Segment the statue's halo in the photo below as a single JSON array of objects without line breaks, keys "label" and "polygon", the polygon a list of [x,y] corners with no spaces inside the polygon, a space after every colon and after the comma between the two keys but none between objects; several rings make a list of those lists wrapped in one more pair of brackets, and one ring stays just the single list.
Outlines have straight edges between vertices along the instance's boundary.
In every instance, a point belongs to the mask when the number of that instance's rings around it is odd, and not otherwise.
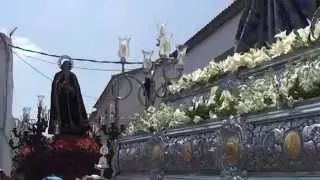
[{"label": "statue's halo", "polygon": [[68,61],[69,61],[71,65],[71,69],[73,65],[73,61],[71,57],[67,55],[64,55],[60,57],[58,61],[58,64],[59,68],[63,68],[62,67],[63,62]]}]

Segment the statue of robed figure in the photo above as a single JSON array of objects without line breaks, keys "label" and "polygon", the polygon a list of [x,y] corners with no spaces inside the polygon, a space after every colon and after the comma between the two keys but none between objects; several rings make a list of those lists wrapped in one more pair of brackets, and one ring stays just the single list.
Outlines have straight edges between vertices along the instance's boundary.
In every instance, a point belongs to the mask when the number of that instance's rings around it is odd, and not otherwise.
[{"label": "statue of robed figure", "polygon": [[88,127],[88,120],[87,115],[83,101],[79,84],[76,75],[71,71],[73,63],[70,57],[66,56],[62,56],[59,60],[59,64],[61,71],[56,73],[52,84],[51,97],[51,101],[50,120],[48,133],[52,134],[85,134]]}]

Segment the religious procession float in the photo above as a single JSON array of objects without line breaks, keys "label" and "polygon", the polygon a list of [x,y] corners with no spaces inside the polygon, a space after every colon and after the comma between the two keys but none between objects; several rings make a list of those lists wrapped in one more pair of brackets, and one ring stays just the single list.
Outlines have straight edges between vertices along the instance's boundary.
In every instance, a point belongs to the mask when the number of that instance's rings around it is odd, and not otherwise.
[{"label": "religious procession float", "polygon": [[[11,145],[16,151],[12,176],[13,179],[37,180],[49,176],[58,176],[68,180],[79,178],[90,179],[144,180],[181,179],[195,180],[216,179],[234,180],[251,179],[317,179],[320,174],[320,73],[320,10],[316,10],[316,1],[296,0],[278,0],[272,1],[250,0],[244,8],[236,38],[238,43],[234,54],[219,62],[213,60],[207,67],[197,70],[190,74],[185,74],[165,87],[168,91],[159,104],[150,107],[135,117],[127,128],[125,137],[117,138],[117,132],[112,135],[113,130],[101,134],[108,134],[108,138],[102,135],[99,139],[86,134],[89,128],[80,90],[76,76],[71,72],[72,62],[68,56],[62,56],[59,62],[62,71],[56,74],[52,86],[50,117],[43,109],[41,96],[39,101],[38,120],[30,125],[27,120],[22,122],[13,132],[18,142],[11,141]],[[166,34],[160,33],[159,41],[160,51],[160,59],[169,60],[170,50]],[[186,52],[186,47],[181,47],[177,54],[178,70],[182,69],[182,60]],[[55,136],[49,137],[43,135],[49,119],[49,132]],[[144,83],[145,96],[151,96],[148,85]],[[152,63],[150,58],[145,58],[149,61],[144,64],[147,70]],[[26,115],[23,119],[29,119],[26,108]],[[100,176],[85,176],[100,173]]]},{"label": "religious procession float", "polygon": [[[111,177],[112,173],[108,159],[111,162],[107,144],[107,139],[104,137],[96,138],[87,134],[91,130],[88,123],[87,114],[83,102],[79,84],[75,74],[71,73],[72,65],[72,60],[67,56],[62,56],[59,60],[59,65],[62,70],[55,75],[52,85],[50,111],[43,106],[43,100],[44,96],[39,96],[38,111],[37,120],[33,122],[30,118],[30,108],[24,108],[22,119],[12,131],[14,136],[10,142],[11,147],[15,150],[15,155],[13,159],[13,166],[11,179],[18,180],[42,180],[40,179],[57,180],[61,179],[68,180],[73,180],[77,178],[86,179],[105,179],[101,177]],[[49,133],[45,134],[47,128]]]},{"label": "religious procession float", "polygon": [[[169,86],[169,93],[159,105],[149,108],[136,116],[127,129],[127,136],[119,139],[114,144],[115,155],[112,161],[115,179],[128,180],[195,179],[224,179],[228,180],[255,179],[318,179],[320,170],[320,96],[320,51],[319,40],[320,34],[319,11],[310,11],[303,8],[307,6],[295,7],[294,2],[304,3],[308,1],[285,1],[279,0],[265,6],[265,1],[250,1],[241,18],[237,37],[238,46],[234,54],[219,62],[211,61],[207,67],[197,70],[190,74],[183,75]],[[250,44],[250,39],[265,36],[272,31],[276,34],[271,41],[256,44],[256,48],[248,48]],[[278,11],[274,17],[266,16],[271,11],[257,11],[266,8],[279,10],[290,5],[292,12]],[[315,12],[314,18],[301,15],[307,12]],[[276,24],[284,28],[283,32],[275,33],[277,29]],[[256,21],[257,15],[266,17],[264,21]],[[272,18],[274,24],[268,24]],[[309,18],[313,20],[308,22]]]}]

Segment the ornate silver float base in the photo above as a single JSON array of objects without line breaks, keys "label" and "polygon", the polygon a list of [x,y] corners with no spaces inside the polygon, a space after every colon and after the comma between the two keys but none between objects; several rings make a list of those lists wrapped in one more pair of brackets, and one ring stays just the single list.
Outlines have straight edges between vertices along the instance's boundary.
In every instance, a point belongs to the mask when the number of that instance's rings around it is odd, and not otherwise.
[{"label": "ornate silver float base", "polygon": [[127,179],[134,180],[135,178],[140,180],[189,179],[197,180],[216,179],[226,180],[277,179],[320,179],[320,143],[320,103],[319,99],[315,99],[298,104],[292,108],[284,110],[277,110],[257,115],[248,115],[197,126],[170,130],[170,131],[134,137],[128,137],[120,140],[115,144],[116,150],[116,154],[113,163],[113,167],[119,173],[114,179]]}]

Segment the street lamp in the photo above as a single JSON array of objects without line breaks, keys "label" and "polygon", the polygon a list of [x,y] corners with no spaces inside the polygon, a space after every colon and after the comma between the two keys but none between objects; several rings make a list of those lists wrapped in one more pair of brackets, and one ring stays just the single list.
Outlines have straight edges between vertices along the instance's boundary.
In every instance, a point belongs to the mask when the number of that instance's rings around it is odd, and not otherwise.
[{"label": "street lamp", "polygon": [[[114,117],[116,124],[119,119],[119,101],[124,100],[130,96],[133,90],[133,82],[137,83],[139,86],[138,95],[138,99],[141,104],[145,106],[145,109],[154,104],[157,97],[160,98],[167,96],[168,92],[168,86],[172,80],[179,79],[183,73],[184,67],[184,59],[187,50],[187,46],[183,45],[177,46],[177,58],[170,57],[171,49],[171,41],[167,34],[167,32],[164,23],[159,28],[158,44],[157,45],[159,48],[159,57],[156,61],[152,61],[153,51],[142,51],[144,61],[143,62],[144,81],[139,80],[138,78],[125,72],[125,64],[132,64],[126,61],[129,55],[129,46],[130,38],[119,38],[119,49],[118,54],[120,58],[120,62],[119,62],[122,66],[122,71],[116,78],[111,80],[111,87],[112,95],[114,98],[115,104],[114,111]],[[120,81],[122,79],[129,84],[128,91],[121,96],[119,92],[120,92],[120,83],[125,83]],[[160,78],[164,80],[156,86],[155,73],[160,70]],[[174,70],[178,73],[173,77],[169,77],[168,72]],[[144,99],[141,96],[143,93]]]},{"label": "street lamp", "polygon": [[48,113],[43,105],[44,96],[40,95],[38,97],[38,110],[37,119],[36,121],[32,121],[30,117],[31,108],[29,107],[25,107],[21,110],[23,111],[22,117],[22,121],[17,120],[19,121],[15,124],[17,125],[12,130],[13,136],[19,140],[18,145],[14,146],[13,140],[14,139],[10,140],[10,146],[14,149],[18,148],[26,143],[33,146],[35,150],[36,150],[45,146],[42,145],[44,145],[42,141],[42,133],[46,131],[49,116]]},{"label": "street lamp", "polygon": [[108,168],[109,168],[107,157],[108,153],[109,153],[109,149],[108,149],[107,145],[106,141],[107,143],[106,137],[103,137],[106,135],[102,135],[100,140],[102,145],[100,149],[100,155],[101,155],[99,159],[98,164],[96,164],[94,165],[95,169],[99,170],[100,172],[100,176],[101,178],[104,177],[104,171]]}]

